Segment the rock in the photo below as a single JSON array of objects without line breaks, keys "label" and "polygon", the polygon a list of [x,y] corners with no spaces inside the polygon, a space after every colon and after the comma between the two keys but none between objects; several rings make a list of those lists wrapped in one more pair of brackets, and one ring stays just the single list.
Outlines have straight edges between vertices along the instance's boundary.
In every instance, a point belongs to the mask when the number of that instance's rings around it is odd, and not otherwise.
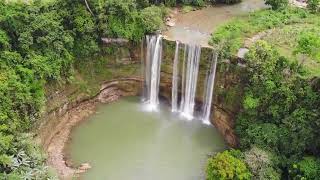
[{"label": "rock", "polygon": [[249,49],[245,48],[241,48],[238,50],[237,57],[243,59],[244,59],[245,55],[245,54],[249,52]]},{"label": "rock", "polygon": [[87,171],[87,170],[92,168],[90,164],[88,163],[84,163],[80,165],[78,169],[80,172],[84,172]]},{"label": "rock", "polygon": [[175,22],[171,21],[169,21],[165,24],[170,27],[171,27],[175,26]]}]

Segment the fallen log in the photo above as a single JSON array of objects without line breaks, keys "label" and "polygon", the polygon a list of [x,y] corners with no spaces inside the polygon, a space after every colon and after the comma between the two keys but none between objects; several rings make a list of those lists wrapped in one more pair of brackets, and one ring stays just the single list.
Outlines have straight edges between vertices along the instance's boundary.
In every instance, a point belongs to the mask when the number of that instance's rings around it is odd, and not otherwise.
[{"label": "fallen log", "polygon": [[107,44],[113,44],[111,43],[120,44],[125,44],[129,42],[129,40],[122,38],[101,38],[102,41]]}]

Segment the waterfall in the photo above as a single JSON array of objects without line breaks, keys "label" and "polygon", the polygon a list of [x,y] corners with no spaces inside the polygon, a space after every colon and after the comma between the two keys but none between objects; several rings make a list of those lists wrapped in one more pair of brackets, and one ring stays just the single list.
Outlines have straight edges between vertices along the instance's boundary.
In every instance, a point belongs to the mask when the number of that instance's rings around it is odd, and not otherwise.
[{"label": "waterfall", "polygon": [[160,35],[156,36],[147,36],[146,38],[147,50],[146,57],[144,65],[145,67],[144,71],[145,71],[144,75],[145,79],[144,101],[147,105],[148,106],[148,110],[153,111],[157,109],[157,105],[159,104],[158,94],[159,94],[160,72],[161,65],[162,51],[162,37],[163,36]]},{"label": "waterfall", "polygon": [[172,84],[172,112],[177,112],[178,110],[178,85],[179,67],[179,43],[180,42],[176,41],[176,45],[174,61],[173,66]]},{"label": "waterfall", "polygon": [[204,90],[204,96],[203,103],[204,101],[202,112],[202,119],[203,123],[208,124],[210,124],[210,116],[212,103],[214,87],[214,83],[215,79],[216,71],[218,57],[217,53],[213,53],[212,59],[211,63],[210,68],[207,73],[206,83],[205,86],[206,86]]},{"label": "waterfall", "polygon": [[181,111],[181,115],[185,117],[190,120],[193,119],[193,114],[194,110],[195,100],[196,91],[198,74],[199,64],[201,52],[201,47],[196,45],[187,45],[185,48],[185,58],[184,60],[182,76],[183,76],[182,85],[182,97],[180,111]]}]

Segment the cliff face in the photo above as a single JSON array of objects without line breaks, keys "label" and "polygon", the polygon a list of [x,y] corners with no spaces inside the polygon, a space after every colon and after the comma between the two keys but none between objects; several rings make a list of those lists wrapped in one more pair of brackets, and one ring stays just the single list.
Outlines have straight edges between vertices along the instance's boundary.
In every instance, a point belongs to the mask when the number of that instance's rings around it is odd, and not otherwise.
[{"label": "cliff face", "polygon": [[[142,91],[142,83],[143,79],[142,75],[141,58],[143,55],[141,44],[127,44],[118,45],[107,45],[99,55],[85,59],[80,59],[76,60],[74,75],[63,84],[55,83],[47,84],[46,92],[47,96],[46,108],[43,114],[43,118],[39,122],[38,127],[37,140],[42,144],[48,155],[47,163],[56,170],[61,178],[67,178],[83,171],[81,167],[73,169],[72,165],[65,156],[64,147],[69,138],[72,128],[95,112],[96,105],[100,103],[109,103],[115,101],[123,96],[133,96],[140,95]],[[214,89],[211,122],[221,133],[224,137],[227,143],[232,147],[237,146],[237,138],[234,132],[234,120],[240,109],[243,86],[244,68],[236,61],[232,62],[228,61],[218,61],[217,70]],[[160,95],[170,102],[171,98],[173,64],[175,49],[175,42],[163,40],[163,58],[161,68],[160,91]],[[203,101],[204,85],[207,71],[209,67],[212,57],[212,49],[208,48],[202,48],[196,95],[196,109],[200,111]],[[184,56],[184,45],[181,45],[179,51],[180,73],[182,69],[182,63]],[[181,76],[179,79],[179,93],[181,93]]]},{"label": "cliff face", "polygon": [[[65,84],[48,84],[47,89],[47,104],[43,120],[39,126],[39,132],[40,142],[46,146],[50,143],[50,139],[58,132],[47,131],[59,126],[60,123],[59,118],[67,113],[69,109],[76,107],[81,102],[94,99],[100,102],[110,102],[115,100],[122,96],[135,95],[139,95],[142,91],[142,78],[141,59],[142,53],[140,44],[111,45],[109,44],[100,55],[89,59],[79,59],[75,67],[75,72],[72,80]],[[244,68],[236,61],[225,61],[219,60],[217,68],[213,98],[213,103],[211,117],[211,121],[224,137],[227,142],[230,146],[237,146],[237,139],[234,132],[234,123],[235,117],[239,111],[241,102],[244,77]],[[170,103],[171,97],[173,64],[175,49],[175,41],[163,40],[163,59],[161,67],[160,92],[160,96],[165,97]],[[203,101],[204,85],[207,71],[211,61],[213,49],[208,48],[202,48],[197,87],[196,106],[197,110],[200,110]],[[184,57],[184,45],[180,43],[179,56],[180,73],[182,69],[181,65]],[[181,92],[181,76],[179,79],[179,92]]]},{"label": "cliff face", "polygon": [[[233,147],[237,145],[237,139],[234,132],[234,121],[236,116],[240,109],[243,93],[244,72],[244,66],[240,64],[237,60],[230,61],[228,60],[218,60],[213,97],[213,103],[211,117],[211,122],[222,134],[229,145]],[[160,91],[160,95],[170,100],[171,98],[172,77],[173,69],[172,70],[175,51],[175,42],[164,40],[163,47],[163,59],[161,68]],[[204,87],[206,76],[212,57],[213,49],[205,47],[201,49],[201,54],[196,95],[196,106],[197,110],[200,110],[203,100]],[[179,52],[180,72],[182,68],[181,66],[184,56],[184,44],[180,44]],[[181,77],[179,77],[179,82],[181,85]],[[181,87],[179,87],[179,91],[181,92]]]},{"label": "cliff face", "polygon": [[140,48],[136,48],[136,46],[132,44],[120,45],[106,46],[99,55],[85,59],[77,59],[74,69],[74,75],[67,82],[60,84],[56,82],[49,84],[47,84],[46,89],[47,103],[42,118],[37,125],[38,130],[37,139],[42,146],[46,149],[48,148],[53,138],[61,133],[62,127],[66,126],[72,119],[68,115],[72,110],[77,108],[83,104],[90,104],[90,108],[94,107],[96,103],[109,103],[114,101],[123,96],[136,96],[142,91],[142,87],[140,55]]}]

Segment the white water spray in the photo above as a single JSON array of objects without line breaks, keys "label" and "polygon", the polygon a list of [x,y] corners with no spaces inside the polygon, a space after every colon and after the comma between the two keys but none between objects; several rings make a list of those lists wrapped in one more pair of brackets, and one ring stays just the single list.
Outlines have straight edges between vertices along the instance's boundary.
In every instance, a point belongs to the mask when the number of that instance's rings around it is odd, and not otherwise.
[{"label": "white water spray", "polygon": [[199,64],[201,52],[201,47],[196,45],[187,45],[185,49],[185,57],[183,67],[182,95],[183,95],[181,103],[181,115],[185,117],[190,120],[193,119],[194,108],[197,83],[198,75]]},{"label": "white water spray", "polygon": [[176,41],[176,45],[174,61],[173,66],[172,84],[172,112],[177,112],[178,110],[178,87],[179,65],[179,43],[180,42]]},{"label": "white water spray", "polygon": [[160,35],[158,36],[147,36],[146,39],[147,47],[147,51],[145,63],[145,80],[144,101],[147,105],[147,109],[151,111],[153,111],[157,110],[157,107],[159,103],[158,94],[159,96],[159,94],[160,73],[162,54],[162,36]]},{"label": "white water spray", "polygon": [[212,102],[213,97],[214,85],[215,78],[217,65],[218,56],[217,53],[213,53],[212,59],[211,63],[210,68],[208,71],[206,80],[204,96],[203,102],[204,102],[203,106],[202,115],[202,120],[204,124],[210,124],[210,117]]}]

